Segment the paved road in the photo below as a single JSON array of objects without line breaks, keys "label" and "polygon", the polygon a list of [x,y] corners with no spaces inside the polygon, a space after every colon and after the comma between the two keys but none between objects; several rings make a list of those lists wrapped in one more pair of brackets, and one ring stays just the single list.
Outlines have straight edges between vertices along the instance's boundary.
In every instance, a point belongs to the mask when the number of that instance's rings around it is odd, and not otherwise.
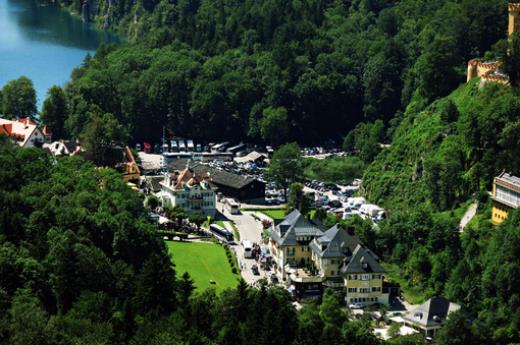
[{"label": "paved road", "polygon": [[460,232],[462,232],[467,225],[469,223],[476,213],[478,206],[478,202],[476,201],[470,205],[460,222],[459,227]]},{"label": "paved road", "polygon": [[[261,235],[262,231],[261,223],[253,218],[250,213],[244,212],[238,215],[231,215],[224,207],[224,216],[235,223],[240,234],[241,241],[248,240],[253,243],[261,243],[262,239]],[[241,243],[237,243],[237,245],[233,246],[237,255],[238,261],[242,268],[242,276],[248,284],[253,284],[261,278],[267,278],[267,272],[260,270],[260,276],[256,276],[252,273],[251,266],[257,262],[254,259],[244,258],[244,249]],[[217,203],[218,210],[222,212],[223,206],[221,203]]]}]

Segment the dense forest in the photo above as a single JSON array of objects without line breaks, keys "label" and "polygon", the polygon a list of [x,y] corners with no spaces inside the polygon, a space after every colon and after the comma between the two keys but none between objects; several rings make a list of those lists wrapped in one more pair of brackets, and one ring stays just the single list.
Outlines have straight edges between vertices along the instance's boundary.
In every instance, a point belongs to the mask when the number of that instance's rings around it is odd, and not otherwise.
[{"label": "dense forest", "polygon": [[[321,0],[293,1],[272,0],[266,1],[193,0],[177,1],[109,2],[115,16],[112,24],[125,31],[132,43],[116,47],[103,47],[74,71],[66,90],[69,106],[65,134],[78,137],[92,114],[110,113],[127,128],[132,141],[159,141],[164,123],[171,134],[206,140],[226,139],[270,142],[275,145],[294,140],[301,142],[322,142],[329,139],[339,140],[359,122],[380,119],[386,124],[416,96],[426,103],[447,94],[465,80],[465,64],[471,58],[482,56],[500,39],[505,37],[507,21],[507,0],[417,1],[366,0],[344,1]],[[80,3],[65,3],[79,11]],[[100,18],[104,12],[103,1],[98,7]]]},{"label": "dense forest", "polygon": [[[50,88],[40,116],[60,138],[77,137],[93,142],[103,134],[103,142],[158,142],[165,124],[169,133],[204,140],[232,139],[279,144],[294,140],[303,143],[344,140],[344,148],[357,155],[347,162],[333,161],[324,168],[309,160],[302,163],[307,178],[320,174],[333,182],[340,173],[348,180],[364,169],[363,190],[369,200],[386,207],[389,217],[376,228],[356,217],[343,225],[353,227],[363,243],[379,254],[394,277],[399,277],[404,291],[419,300],[439,294],[461,304],[471,316],[472,323],[462,314],[450,319],[436,339],[436,344],[520,344],[520,263],[520,211],[513,212],[500,227],[491,227],[489,189],[493,176],[504,170],[520,174],[520,133],[518,88],[492,84],[482,87],[477,80],[463,86],[468,59],[520,50],[519,46],[503,49],[507,18],[507,0],[354,0],[258,1],[204,0],[99,2],[92,8],[94,22],[125,32],[131,42],[120,46],[103,46],[74,71],[67,86]],[[370,320],[348,321],[336,294],[327,291],[321,301],[307,303],[297,312],[284,291],[270,288],[251,289],[242,284],[221,294],[195,290],[189,276],[177,277],[163,244],[148,221],[140,199],[109,169],[98,169],[79,158],[64,158],[55,163],[41,151],[16,149],[2,142],[0,148],[0,244],[0,343],[27,344],[275,344],[381,344],[372,334]],[[32,99],[28,80],[23,79],[7,84],[0,95],[4,115],[35,114],[34,102],[20,103],[14,95],[22,91]],[[473,200],[479,201],[478,214],[461,235],[458,226],[461,214]],[[422,337],[396,337],[389,344],[423,344]],[[59,2],[77,12],[84,11],[80,1]]]},{"label": "dense forest", "polygon": [[[55,162],[42,150],[14,148],[6,139],[0,138],[0,161],[4,168],[0,174],[0,273],[0,343],[25,345],[60,344],[311,344],[426,344],[423,336],[397,336],[384,343],[371,333],[373,325],[369,318],[350,322],[337,294],[328,289],[320,301],[307,301],[299,312],[294,308],[286,290],[264,286],[254,289],[239,281],[236,288],[217,295],[214,290],[198,291],[188,274],[177,277],[163,242],[147,219],[140,196],[127,187],[115,171],[97,168],[81,158],[63,158]],[[449,225],[434,220],[425,212],[415,212],[409,219],[403,217],[399,226],[386,225],[377,236],[377,243],[370,243],[369,229],[360,223],[355,228],[367,243],[398,257],[411,249],[415,258],[404,266],[417,284],[433,284],[440,292],[445,282],[447,296],[462,303],[476,318],[471,325],[464,313],[451,316],[436,338],[438,344],[512,344],[519,341],[518,286],[520,279],[516,258],[519,252],[520,211],[513,213],[505,223],[495,230],[486,224],[459,237]],[[438,251],[437,256],[429,258],[427,251]],[[445,269],[454,266],[452,274]]]}]

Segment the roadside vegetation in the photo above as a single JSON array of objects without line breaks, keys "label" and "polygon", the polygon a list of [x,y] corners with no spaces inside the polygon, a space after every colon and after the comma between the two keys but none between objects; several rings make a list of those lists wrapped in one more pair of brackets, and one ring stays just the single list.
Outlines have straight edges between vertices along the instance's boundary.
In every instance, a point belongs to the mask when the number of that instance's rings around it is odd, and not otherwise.
[{"label": "roadside vegetation", "polygon": [[343,156],[339,157],[335,157],[322,159],[306,158],[303,161],[303,174],[306,179],[321,181],[327,183],[349,183],[363,175],[364,167],[365,165],[363,161],[357,157],[353,156]]}]

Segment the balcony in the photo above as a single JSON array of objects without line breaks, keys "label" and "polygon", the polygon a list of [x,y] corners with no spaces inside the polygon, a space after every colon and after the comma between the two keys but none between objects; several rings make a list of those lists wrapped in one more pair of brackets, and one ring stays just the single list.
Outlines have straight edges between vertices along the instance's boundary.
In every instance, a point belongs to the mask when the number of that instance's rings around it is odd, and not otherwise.
[{"label": "balcony", "polygon": [[291,281],[298,283],[322,283],[326,278],[320,275],[314,274],[306,268],[302,268],[292,267],[286,264],[286,271],[289,275]]}]

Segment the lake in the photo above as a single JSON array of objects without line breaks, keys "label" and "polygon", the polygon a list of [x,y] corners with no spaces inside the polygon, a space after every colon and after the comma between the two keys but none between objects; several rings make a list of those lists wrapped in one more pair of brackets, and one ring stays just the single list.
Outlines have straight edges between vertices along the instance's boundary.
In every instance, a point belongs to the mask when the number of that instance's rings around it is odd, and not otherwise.
[{"label": "lake", "polygon": [[81,64],[87,53],[93,54],[98,46],[102,43],[117,43],[122,40],[116,35],[106,31],[97,30],[91,25],[86,23],[53,5],[42,5],[32,0],[0,0],[0,89],[8,81],[24,75],[32,79],[37,93],[39,109],[49,88],[53,85],[63,85],[69,78],[71,70]]}]

